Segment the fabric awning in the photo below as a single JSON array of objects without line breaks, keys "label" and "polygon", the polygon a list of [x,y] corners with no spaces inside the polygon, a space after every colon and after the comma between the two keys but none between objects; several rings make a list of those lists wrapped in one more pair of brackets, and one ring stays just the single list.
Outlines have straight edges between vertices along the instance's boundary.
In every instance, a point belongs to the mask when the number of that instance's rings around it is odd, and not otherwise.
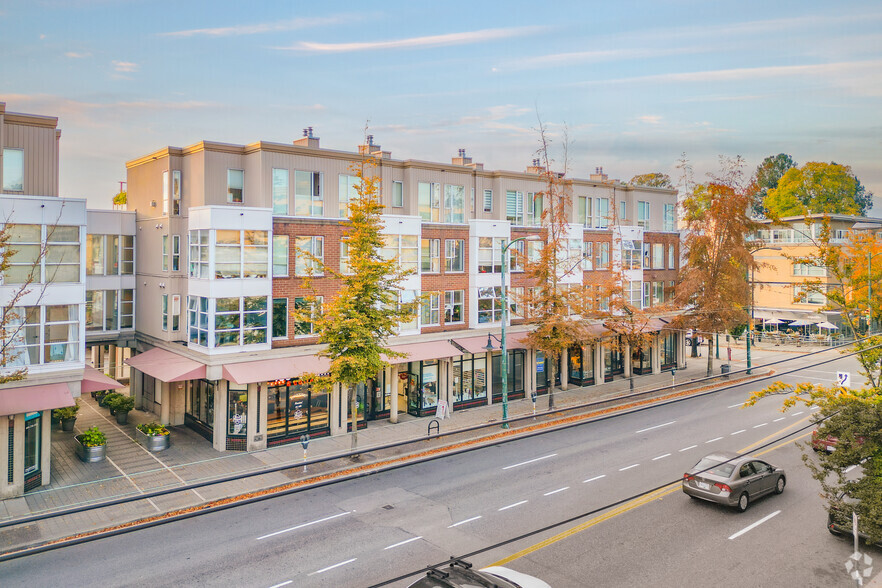
[{"label": "fabric awning", "polygon": [[816,323],[816,321],[807,320],[803,319],[799,319],[790,323],[788,326],[793,327],[805,326],[812,325]]},{"label": "fabric awning", "polygon": [[138,370],[164,382],[174,382],[205,378],[206,372],[206,366],[200,362],[181,356],[170,351],[158,348],[154,348],[128,359],[124,363]]},{"label": "fabric awning", "polygon": [[438,359],[463,355],[462,351],[455,347],[447,341],[432,341],[430,342],[425,342],[391,346],[389,348],[393,351],[406,354],[406,357],[386,358],[391,364],[399,363],[421,361],[432,359]]},{"label": "fabric awning", "polygon": [[[486,349],[488,338],[486,334],[482,336],[470,337],[459,339],[453,339],[454,342],[473,354],[486,353]],[[508,349],[526,348],[525,339],[529,333],[523,332],[521,333],[515,333],[506,335]],[[500,350],[500,345],[498,335],[494,335],[490,340],[495,350]],[[458,356],[462,352],[457,352]]]},{"label": "fabric awning", "polygon": [[297,378],[307,373],[320,374],[328,373],[330,366],[330,362],[328,358],[316,355],[270,359],[228,364],[224,365],[222,371],[225,378],[237,384],[245,384],[259,382],[267,382]]},{"label": "fabric awning", "polygon": [[67,384],[63,383],[50,384],[9,388],[0,390],[0,415],[12,415],[47,410],[71,406],[75,404],[72,394]]},{"label": "fabric awning", "polygon": [[90,366],[85,366],[81,388],[81,393],[90,393],[96,391],[122,388],[123,384],[120,383],[94,368]]}]

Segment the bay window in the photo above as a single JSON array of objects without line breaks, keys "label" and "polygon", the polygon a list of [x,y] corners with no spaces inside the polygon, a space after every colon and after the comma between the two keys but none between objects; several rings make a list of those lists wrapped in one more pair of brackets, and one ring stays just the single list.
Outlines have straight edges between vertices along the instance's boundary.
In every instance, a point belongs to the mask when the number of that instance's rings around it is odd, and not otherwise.
[{"label": "bay window", "polygon": [[502,316],[501,286],[497,286],[486,288],[478,288],[478,323],[486,323],[497,322],[501,320]]}]

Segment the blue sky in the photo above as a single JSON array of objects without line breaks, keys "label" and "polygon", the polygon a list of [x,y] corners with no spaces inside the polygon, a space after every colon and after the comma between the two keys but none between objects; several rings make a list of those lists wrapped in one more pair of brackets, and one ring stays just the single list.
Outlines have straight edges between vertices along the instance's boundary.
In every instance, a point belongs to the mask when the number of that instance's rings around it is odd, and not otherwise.
[{"label": "blue sky", "polygon": [[567,126],[569,175],[585,178],[599,165],[612,177],[626,180],[639,173],[661,171],[677,176],[676,162],[685,151],[699,180],[717,167],[718,156],[744,156],[749,173],[766,155],[788,152],[798,163],[831,160],[849,165],[874,194],[882,197],[882,4],[877,2],[743,1],[497,2],[175,2],[128,0],[0,0],[0,97],[9,110],[59,116],[62,133],[61,191],[63,196],[87,197],[91,207],[107,207],[125,173],[124,162],[167,145],[185,146],[203,139],[243,144],[259,140],[289,142],[311,125],[325,148],[356,150],[367,122],[376,141],[395,158],[447,161],[461,148],[488,169],[524,170],[537,150],[537,111],[550,130],[557,167],[563,164],[563,127]]}]

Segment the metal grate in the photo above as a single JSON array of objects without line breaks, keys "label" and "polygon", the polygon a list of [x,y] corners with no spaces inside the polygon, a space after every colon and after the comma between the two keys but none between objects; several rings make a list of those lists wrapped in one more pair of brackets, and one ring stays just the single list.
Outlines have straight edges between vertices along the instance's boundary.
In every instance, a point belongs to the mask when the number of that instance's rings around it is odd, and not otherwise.
[{"label": "metal grate", "polygon": [[14,479],[14,463],[13,459],[14,453],[14,419],[8,419],[9,426],[8,429],[8,483],[13,483]]}]

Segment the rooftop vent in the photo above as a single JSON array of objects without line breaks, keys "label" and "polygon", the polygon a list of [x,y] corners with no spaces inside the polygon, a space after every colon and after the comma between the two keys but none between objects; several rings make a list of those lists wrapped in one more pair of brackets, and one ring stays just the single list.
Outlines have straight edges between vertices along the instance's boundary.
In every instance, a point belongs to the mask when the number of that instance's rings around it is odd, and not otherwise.
[{"label": "rooftop vent", "polygon": [[472,164],[472,157],[467,157],[465,148],[458,149],[458,153],[457,157],[452,158],[452,165],[468,166],[473,167],[480,166],[481,169],[483,164]]},{"label": "rooftop vent", "polygon": [[313,148],[319,148],[319,138],[314,136],[313,131],[313,126],[308,127],[303,129],[301,138],[294,141],[293,144],[297,146]]}]

